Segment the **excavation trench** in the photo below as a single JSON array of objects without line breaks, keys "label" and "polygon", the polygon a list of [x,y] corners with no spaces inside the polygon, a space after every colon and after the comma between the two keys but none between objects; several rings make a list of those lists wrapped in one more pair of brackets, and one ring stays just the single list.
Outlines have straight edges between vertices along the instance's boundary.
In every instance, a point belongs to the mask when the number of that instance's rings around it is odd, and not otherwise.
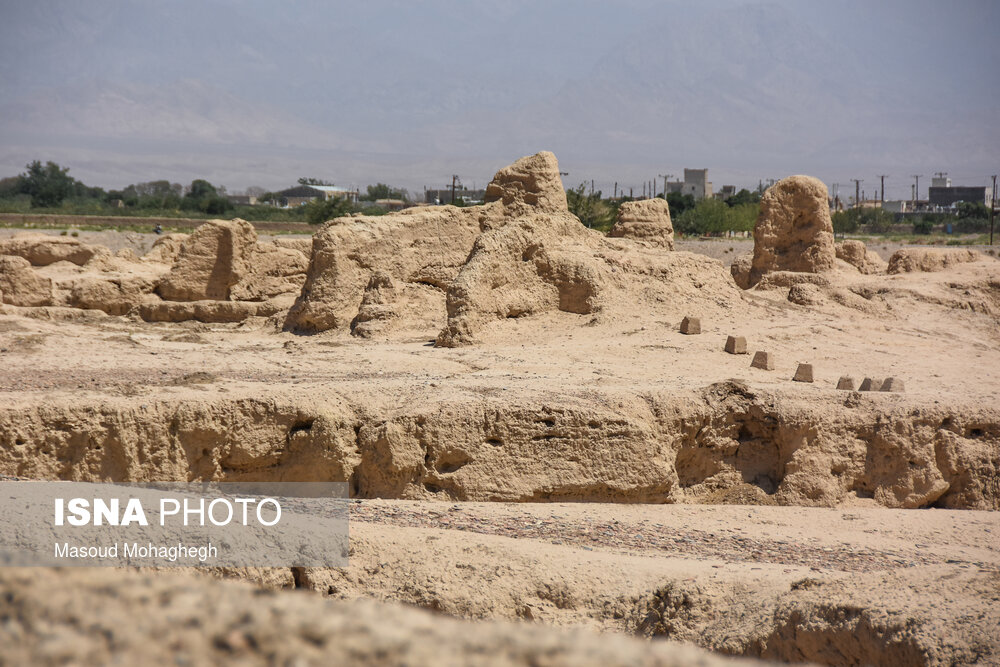
[{"label": "excavation trench", "polygon": [[0,409],[0,473],[28,478],[91,481],[346,481],[354,497],[492,501],[693,502],[833,506],[853,498],[869,498],[881,506],[903,508],[996,509],[1000,500],[1000,415],[993,409],[965,406],[919,406],[900,401],[888,405],[884,397],[841,393],[824,407],[751,390],[743,383],[729,380],[691,393],[642,395],[556,394],[501,399],[472,394],[449,400],[411,401],[404,410],[357,404],[327,389],[311,393],[272,387],[265,396],[222,392],[202,399],[111,398],[10,405]]},{"label": "excavation trench", "polygon": [[[24,478],[93,481],[346,481],[355,498],[394,498],[449,501],[594,501],[616,503],[715,503],[832,506],[860,499],[893,508],[997,509],[1000,460],[1000,414],[980,407],[919,405],[900,397],[839,393],[825,405],[754,390],[731,380],[688,393],[636,394],[547,394],[498,398],[473,392],[408,401],[404,407],[358,404],[326,387],[270,386],[265,394],[237,388],[199,398],[71,398],[9,404],[0,409],[0,473]],[[536,540],[508,540],[453,530],[435,538],[436,551],[427,553],[427,533],[382,532],[361,523],[352,525],[351,567],[343,569],[284,569],[226,573],[270,586],[308,588],[333,597],[390,599],[464,618],[504,618],[555,624],[588,623],[610,631],[691,642],[720,653],[826,664],[963,664],[997,653],[995,645],[975,637],[963,644],[950,639],[969,625],[934,626],[934,618],[961,618],[965,610],[901,608],[889,612],[885,600],[912,583],[869,569],[851,573],[850,582],[820,577],[818,583],[778,567],[759,579],[735,579],[720,587],[701,577],[666,577],[648,569],[657,559],[637,557],[624,564],[581,546],[570,561]],[[941,590],[927,592],[926,581],[911,586],[947,607],[957,586],[981,585],[972,575],[923,562]],[[980,594],[962,590],[958,602]]]}]

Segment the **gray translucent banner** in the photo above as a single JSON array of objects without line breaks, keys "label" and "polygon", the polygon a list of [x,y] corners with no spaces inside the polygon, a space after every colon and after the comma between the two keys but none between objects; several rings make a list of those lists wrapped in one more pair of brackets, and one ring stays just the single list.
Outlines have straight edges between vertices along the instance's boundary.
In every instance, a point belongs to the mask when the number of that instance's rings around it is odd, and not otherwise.
[{"label": "gray translucent banner", "polygon": [[119,566],[300,567],[347,567],[348,558],[348,488],[346,483],[137,483],[123,484],[68,482],[0,481],[0,566]]}]

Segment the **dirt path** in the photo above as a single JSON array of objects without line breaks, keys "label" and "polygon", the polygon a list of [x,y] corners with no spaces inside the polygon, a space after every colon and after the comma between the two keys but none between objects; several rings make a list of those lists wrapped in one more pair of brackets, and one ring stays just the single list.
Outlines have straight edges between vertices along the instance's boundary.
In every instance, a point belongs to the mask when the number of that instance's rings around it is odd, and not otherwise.
[{"label": "dirt path", "polygon": [[1000,541],[990,539],[1000,533],[1000,513],[929,510],[913,517],[913,513],[876,509],[837,510],[746,506],[623,506],[559,504],[534,505],[470,503],[448,504],[379,500],[353,500],[350,520],[364,523],[465,532],[573,546],[587,550],[601,549],[646,556],[791,566],[838,572],[865,572],[947,564],[988,573],[1000,573]]}]

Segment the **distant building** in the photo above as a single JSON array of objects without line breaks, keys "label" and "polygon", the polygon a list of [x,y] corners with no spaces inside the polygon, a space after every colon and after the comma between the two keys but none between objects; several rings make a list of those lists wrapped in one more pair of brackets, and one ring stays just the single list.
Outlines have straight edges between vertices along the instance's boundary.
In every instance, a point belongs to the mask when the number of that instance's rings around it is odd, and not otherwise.
[{"label": "distant building", "polygon": [[926,200],[887,200],[882,203],[882,209],[890,213],[899,214],[904,214],[923,213],[939,211],[940,207],[935,207]]},{"label": "distant building", "polygon": [[736,187],[733,185],[725,185],[720,188],[720,190],[712,195],[715,198],[724,201],[730,197],[735,196],[736,192]]},{"label": "distant building", "polygon": [[928,191],[928,199],[931,205],[942,207],[950,207],[959,202],[966,202],[979,203],[990,207],[991,201],[991,194],[986,186],[956,186],[936,187],[932,185]]},{"label": "distant building", "polygon": [[342,198],[353,203],[357,203],[359,199],[359,191],[335,186],[319,185],[300,185],[275,193],[278,205],[289,208],[303,205],[311,201],[319,199],[324,201],[336,198]]},{"label": "distant building", "polygon": [[252,206],[257,204],[257,197],[250,195],[227,195],[227,200],[231,203],[237,206]]},{"label": "distant building", "polygon": [[900,214],[913,212],[913,203],[908,200],[887,200],[882,203],[882,209],[890,213]]},{"label": "distant building", "polygon": [[[467,204],[479,204],[483,203],[485,196],[485,189],[474,189],[456,188],[454,192],[454,197],[456,201],[460,199]],[[451,188],[441,189],[425,190],[425,202],[429,204],[443,205],[452,203],[452,192]]]},{"label": "distant building", "polygon": [[667,193],[673,193],[688,194],[693,196],[695,200],[713,197],[712,187],[712,183],[707,180],[707,175],[708,169],[692,169],[684,168],[684,181],[667,182]]}]

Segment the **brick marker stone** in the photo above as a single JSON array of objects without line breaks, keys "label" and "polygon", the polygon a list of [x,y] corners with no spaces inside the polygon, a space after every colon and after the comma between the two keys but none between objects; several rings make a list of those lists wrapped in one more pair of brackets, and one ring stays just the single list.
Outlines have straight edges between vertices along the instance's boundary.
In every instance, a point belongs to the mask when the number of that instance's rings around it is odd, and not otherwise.
[{"label": "brick marker stone", "polygon": [[725,352],[732,354],[747,354],[748,352],[746,338],[741,336],[736,337],[729,335],[725,345]]},{"label": "brick marker stone", "polygon": [[838,380],[837,389],[841,390],[854,391],[855,389],[855,382],[853,378],[849,376],[843,376]]},{"label": "brick marker stone", "polygon": [[904,385],[902,380],[894,377],[889,377],[882,384],[880,391],[885,392],[905,392]]},{"label": "brick marker stone", "polygon": [[760,351],[756,351],[751,364],[751,367],[766,370],[774,370],[775,366],[773,357],[770,352]]},{"label": "brick marker stone", "polygon": [[798,382],[807,382],[812,383],[814,380],[812,364],[808,364],[800,363],[792,379]]},{"label": "brick marker stone", "polygon": [[859,388],[859,391],[880,391],[883,383],[884,382],[880,379],[865,377]]},{"label": "brick marker stone", "polygon": [[680,325],[680,333],[691,335],[701,333],[700,319],[692,317],[684,317]]}]

